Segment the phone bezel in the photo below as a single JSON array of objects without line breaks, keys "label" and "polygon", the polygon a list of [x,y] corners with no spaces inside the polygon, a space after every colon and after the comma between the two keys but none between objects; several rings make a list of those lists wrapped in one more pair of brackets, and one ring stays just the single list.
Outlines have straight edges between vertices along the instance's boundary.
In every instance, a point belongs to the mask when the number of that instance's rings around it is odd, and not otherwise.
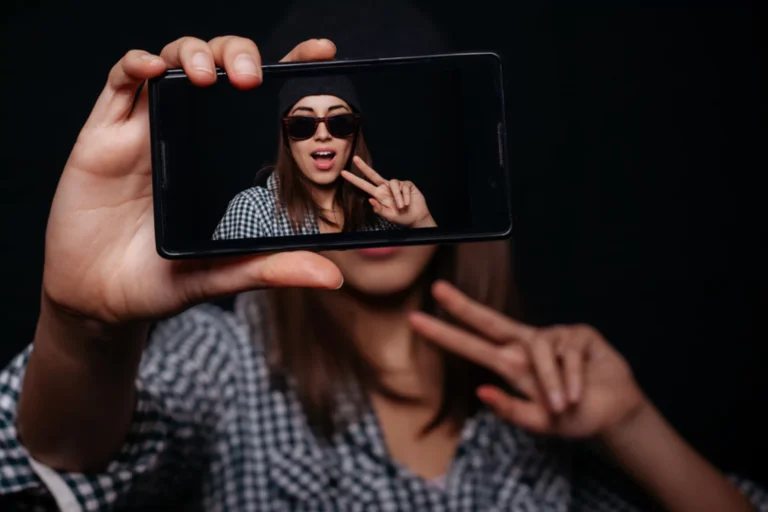
[{"label": "phone bezel", "polygon": [[[171,69],[148,81],[152,174],[156,250],[161,257],[168,259],[204,258],[305,250],[316,252],[332,250],[344,250],[391,246],[406,246],[491,241],[509,238],[513,231],[513,205],[508,150],[504,92],[505,86],[501,56],[494,52],[460,52],[441,54],[361,59],[346,59],[327,61],[266,64],[262,66],[265,75],[303,71],[316,71],[326,69],[356,68],[386,64],[414,63],[448,59],[493,58],[496,62],[496,71],[499,83],[498,98],[500,106],[498,128],[500,141],[499,186],[504,187],[508,215],[505,229],[500,231],[473,231],[469,233],[439,233],[426,229],[413,230],[406,240],[387,237],[386,232],[377,232],[382,235],[377,238],[369,232],[365,233],[366,240],[339,240],[334,237],[326,242],[309,242],[305,239],[310,235],[247,239],[251,241],[267,240],[266,246],[251,245],[247,247],[210,247],[200,250],[169,248],[167,243],[163,194],[167,181],[164,143],[159,136],[159,88],[164,80],[188,77],[183,69]],[[216,68],[217,78],[227,77],[225,70]]]}]

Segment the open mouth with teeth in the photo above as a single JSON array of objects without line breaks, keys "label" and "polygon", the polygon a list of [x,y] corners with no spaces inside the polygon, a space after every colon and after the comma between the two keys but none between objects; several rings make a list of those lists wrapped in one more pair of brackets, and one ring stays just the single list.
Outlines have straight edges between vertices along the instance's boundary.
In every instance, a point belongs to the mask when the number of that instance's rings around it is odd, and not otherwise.
[{"label": "open mouth with teeth", "polygon": [[311,154],[311,155],[313,159],[317,160],[321,160],[325,159],[329,160],[334,158],[335,156],[335,152],[333,151],[316,151]]},{"label": "open mouth with teeth", "polygon": [[313,158],[315,166],[320,170],[327,170],[332,168],[335,161],[336,153],[335,151],[327,149],[318,150],[311,153],[311,157]]}]

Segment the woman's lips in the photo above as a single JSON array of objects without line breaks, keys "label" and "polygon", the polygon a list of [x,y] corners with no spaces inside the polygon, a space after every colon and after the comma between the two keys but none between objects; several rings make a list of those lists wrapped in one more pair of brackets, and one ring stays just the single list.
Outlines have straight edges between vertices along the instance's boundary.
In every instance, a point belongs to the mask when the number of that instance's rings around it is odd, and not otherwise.
[{"label": "woman's lips", "polygon": [[319,147],[314,149],[310,156],[313,158],[316,169],[323,171],[333,169],[337,155],[337,151],[330,147]]},{"label": "woman's lips", "polygon": [[315,167],[319,170],[330,170],[334,165],[337,156],[330,158],[317,158],[313,160]]},{"label": "woman's lips", "polygon": [[355,251],[362,256],[373,258],[383,258],[391,256],[399,252],[400,248],[398,247],[381,247],[377,248],[373,248],[359,249]]}]

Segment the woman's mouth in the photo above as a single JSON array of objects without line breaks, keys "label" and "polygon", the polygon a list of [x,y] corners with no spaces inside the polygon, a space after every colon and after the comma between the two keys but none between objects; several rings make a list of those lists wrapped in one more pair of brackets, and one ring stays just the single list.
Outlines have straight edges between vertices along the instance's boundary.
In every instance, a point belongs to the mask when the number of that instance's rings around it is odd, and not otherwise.
[{"label": "woman's mouth", "polygon": [[396,254],[400,251],[401,247],[381,247],[373,248],[357,249],[356,252],[364,257],[377,259],[382,258],[387,258]]},{"label": "woman's mouth", "polygon": [[331,169],[334,165],[336,156],[336,152],[329,148],[321,148],[311,153],[310,155],[313,159],[315,167],[319,170],[327,170]]}]

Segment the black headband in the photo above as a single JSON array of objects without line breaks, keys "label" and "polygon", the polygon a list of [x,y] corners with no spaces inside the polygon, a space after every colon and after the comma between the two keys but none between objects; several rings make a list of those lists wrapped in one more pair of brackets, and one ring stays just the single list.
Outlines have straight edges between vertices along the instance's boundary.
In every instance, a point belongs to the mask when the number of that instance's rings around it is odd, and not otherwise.
[{"label": "black headband", "polygon": [[349,104],[355,112],[360,113],[360,103],[355,89],[351,81],[343,75],[327,75],[296,78],[287,80],[281,89],[278,96],[279,117],[287,115],[289,110],[300,100],[306,96],[321,95],[331,95],[340,98]]}]

